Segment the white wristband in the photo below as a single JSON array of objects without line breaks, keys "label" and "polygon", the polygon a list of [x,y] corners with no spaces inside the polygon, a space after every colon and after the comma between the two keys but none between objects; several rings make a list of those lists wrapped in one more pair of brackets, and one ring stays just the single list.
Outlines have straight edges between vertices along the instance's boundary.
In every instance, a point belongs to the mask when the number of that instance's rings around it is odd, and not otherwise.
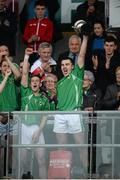
[{"label": "white wristband", "polygon": [[28,60],[29,59],[29,55],[25,54],[24,59]]}]

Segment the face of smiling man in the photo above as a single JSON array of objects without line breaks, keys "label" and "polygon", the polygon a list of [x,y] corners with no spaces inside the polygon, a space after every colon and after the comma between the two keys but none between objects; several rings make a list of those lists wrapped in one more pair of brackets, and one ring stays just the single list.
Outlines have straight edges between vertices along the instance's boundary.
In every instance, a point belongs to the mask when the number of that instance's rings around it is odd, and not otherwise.
[{"label": "face of smiling man", "polygon": [[70,74],[74,67],[74,66],[71,61],[70,59],[64,59],[66,60],[62,60],[61,65],[61,69],[64,76],[65,77],[66,77]]}]

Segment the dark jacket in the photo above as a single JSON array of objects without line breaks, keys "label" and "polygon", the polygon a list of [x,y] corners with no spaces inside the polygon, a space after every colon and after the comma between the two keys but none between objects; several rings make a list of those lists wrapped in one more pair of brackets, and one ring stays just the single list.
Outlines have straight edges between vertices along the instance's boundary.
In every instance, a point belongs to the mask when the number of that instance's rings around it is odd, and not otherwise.
[{"label": "dark jacket", "polygon": [[8,46],[8,47],[10,51],[10,55],[14,56],[15,54],[15,43],[16,39],[15,37],[17,30],[17,22],[15,14],[6,8],[5,9],[0,11],[0,43],[1,45],[5,45]]},{"label": "dark jacket", "polygon": [[[107,88],[104,98],[103,103],[105,111],[106,110],[117,110],[120,104],[120,100],[117,100],[117,93],[120,92],[120,86],[119,86],[115,83],[111,85],[107,87]],[[112,135],[112,130],[113,124],[112,124],[114,121],[114,129],[115,127],[114,131],[115,135],[120,135],[120,119],[118,118],[114,119],[112,123],[112,121],[111,118],[107,120],[106,125],[106,135]],[[117,138],[115,138],[115,142],[118,141],[120,140]],[[114,115],[113,118],[115,118]],[[111,116],[111,114],[109,115]]]},{"label": "dark jacket", "polygon": [[115,74],[115,70],[119,65],[120,67],[120,54],[117,52],[116,51],[112,57],[111,57],[109,69],[106,69],[105,65],[106,63],[106,59],[105,55],[100,56],[102,55],[100,55],[98,58],[98,67],[96,72],[93,71],[94,73],[97,87],[102,91],[103,97],[106,91],[107,86],[112,84],[115,83],[116,79]]},{"label": "dark jacket", "polygon": [[102,106],[101,95],[101,91],[98,89],[96,89],[95,85],[93,85],[85,92],[84,90],[83,97],[83,107],[82,108],[83,110],[88,107],[93,107],[94,110],[100,110]]},{"label": "dark jacket", "polygon": [[94,4],[95,10],[96,11],[88,16],[87,17],[87,12],[89,5],[88,7],[88,3],[86,0],[85,3],[82,4],[77,7],[76,16],[76,20],[80,20],[80,19],[91,22],[92,23],[97,20],[99,19],[100,20],[104,20],[105,18],[105,7],[104,2],[100,2],[97,0],[96,1]]},{"label": "dark jacket", "polygon": [[116,84],[109,85],[107,88],[104,98],[103,104],[105,109],[108,110],[117,110],[117,109],[120,104],[120,100],[117,100],[117,93],[120,92],[120,86],[115,83]]}]

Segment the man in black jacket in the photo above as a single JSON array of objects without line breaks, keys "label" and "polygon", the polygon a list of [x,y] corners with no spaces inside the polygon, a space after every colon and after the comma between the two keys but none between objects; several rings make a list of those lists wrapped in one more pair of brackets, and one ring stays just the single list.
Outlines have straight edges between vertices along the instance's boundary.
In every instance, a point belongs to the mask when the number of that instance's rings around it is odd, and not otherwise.
[{"label": "man in black jacket", "polygon": [[91,23],[93,23],[96,19],[103,20],[105,19],[105,7],[104,2],[101,2],[97,0],[88,0],[86,1],[82,4],[77,7],[76,18],[78,20],[80,20],[81,19]]},{"label": "man in black jacket", "polygon": [[6,1],[8,0],[0,0],[0,43],[1,45],[5,45],[9,48],[10,54],[11,56],[15,56],[15,35],[17,31],[17,22],[16,18],[15,13],[14,13],[7,9],[6,5]]},{"label": "man in black jacket", "polygon": [[111,35],[110,35],[106,37],[104,45],[104,53],[99,55],[94,54],[92,57],[93,66],[93,70],[92,71],[94,72],[96,84],[98,88],[102,91],[102,93],[103,97],[107,86],[114,83],[115,81],[115,70],[119,65],[120,67],[120,55],[117,50],[117,39]]},{"label": "man in black jacket", "polygon": [[120,67],[119,65],[116,69],[115,76],[116,74],[116,81],[115,83],[108,86],[104,97],[104,105],[105,109],[110,110],[120,110]]}]

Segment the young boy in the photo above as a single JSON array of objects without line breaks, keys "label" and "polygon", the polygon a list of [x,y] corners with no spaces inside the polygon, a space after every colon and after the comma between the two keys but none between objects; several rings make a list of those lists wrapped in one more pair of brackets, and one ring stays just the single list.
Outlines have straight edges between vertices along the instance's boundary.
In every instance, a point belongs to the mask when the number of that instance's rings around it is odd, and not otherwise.
[{"label": "young boy", "polygon": [[26,25],[23,37],[24,41],[27,43],[28,47],[30,47],[34,49],[34,50],[38,50],[38,47],[41,42],[47,42],[51,43],[52,42],[53,34],[53,24],[51,20],[45,17],[44,16],[45,11],[46,9],[46,5],[44,0],[39,0],[35,2],[35,6],[34,9],[36,16],[36,17],[30,20],[29,19]]}]

